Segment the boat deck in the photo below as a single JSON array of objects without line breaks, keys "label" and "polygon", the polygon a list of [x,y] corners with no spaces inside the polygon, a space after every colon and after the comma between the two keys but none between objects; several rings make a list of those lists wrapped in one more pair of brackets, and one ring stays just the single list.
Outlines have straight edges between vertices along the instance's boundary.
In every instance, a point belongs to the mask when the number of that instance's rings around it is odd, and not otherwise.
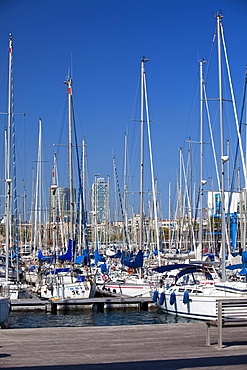
[{"label": "boat deck", "polygon": [[230,329],[224,331],[223,338],[223,350],[218,350],[217,345],[217,329],[212,332],[212,346],[206,346],[206,327],[204,322],[189,323],[148,325],[139,325],[92,327],[58,327],[23,329],[0,329],[1,342],[0,351],[0,369],[36,369],[62,370],[69,369],[73,370],[82,369],[153,369],[157,368],[164,369],[220,369],[246,369],[247,359],[247,339],[246,328]]}]

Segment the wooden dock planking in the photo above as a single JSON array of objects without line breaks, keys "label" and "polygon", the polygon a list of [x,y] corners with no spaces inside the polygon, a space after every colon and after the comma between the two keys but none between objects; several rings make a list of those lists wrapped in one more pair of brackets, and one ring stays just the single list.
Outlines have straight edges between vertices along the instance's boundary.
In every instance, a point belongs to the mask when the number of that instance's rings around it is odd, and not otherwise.
[{"label": "wooden dock planking", "polygon": [[0,330],[1,343],[0,352],[0,369],[38,369],[61,370],[70,369],[74,370],[83,369],[148,369],[161,368],[178,369],[182,368],[191,369],[223,369],[227,368],[246,369],[247,359],[247,343],[246,328],[241,328],[225,334],[226,346],[221,350],[217,350],[217,333],[212,332],[213,347],[205,346],[205,323],[201,322],[194,323],[147,325],[111,326],[91,327],[58,327],[23,329],[14,329]]}]

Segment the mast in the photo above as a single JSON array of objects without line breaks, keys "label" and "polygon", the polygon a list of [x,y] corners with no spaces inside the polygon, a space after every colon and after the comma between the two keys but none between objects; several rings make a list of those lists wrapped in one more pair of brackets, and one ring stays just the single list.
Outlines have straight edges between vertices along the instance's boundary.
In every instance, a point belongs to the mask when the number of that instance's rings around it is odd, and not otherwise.
[{"label": "mast", "polygon": [[[127,235],[129,239],[128,232],[128,223],[127,204],[127,153],[128,137],[126,133],[125,132],[124,149],[124,180],[123,199],[124,217],[125,230],[127,231]],[[124,248],[125,246],[125,240],[124,242]],[[128,244],[130,244],[129,241]]]},{"label": "mast", "polygon": [[9,262],[9,250],[11,243],[11,190],[12,192],[11,185],[12,181],[11,176],[11,142],[12,126],[13,110],[13,106],[12,71],[12,63],[13,41],[12,36],[10,33],[9,42],[9,61],[8,84],[8,117],[7,140],[7,149],[6,180],[6,215],[5,219],[6,225],[6,239],[5,243],[6,251],[6,265],[5,278],[8,282]]},{"label": "mast", "polygon": [[199,222],[200,220],[199,231],[199,246],[198,256],[202,261],[203,253],[202,239],[203,233],[203,186],[206,182],[203,179],[203,63],[207,62],[202,60],[200,62],[199,60],[200,78],[200,217]]},{"label": "mast", "polygon": [[224,174],[224,165],[227,160],[226,156],[224,156],[224,142],[223,119],[223,105],[222,82],[222,68],[221,45],[221,19],[224,17],[219,13],[216,18],[217,18],[217,30],[218,52],[218,78],[219,100],[219,112],[220,134],[220,144],[221,166],[221,206],[222,228],[222,235],[221,252],[222,274],[222,282],[226,282],[226,270],[225,272],[226,264],[225,260],[226,256],[226,242],[225,237],[226,239],[225,220],[225,198],[224,183],[225,179]]},{"label": "mast", "polygon": [[179,161],[180,165],[179,176],[179,181],[178,200],[178,228],[177,243],[177,247],[179,242],[179,249],[181,252],[182,240],[182,214],[183,216],[182,207],[182,166],[182,149],[180,146],[179,151]]},{"label": "mast", "polygon": [[56,174],[57,170],[56,153],[54,153],[53,156],[52,178],[52,182],[50,190],[51,191],[52,203],[52,231],[53,249],[54,253],[58,253],[56,239],[56,215],[56,191],[58,187],[57,182],[57,178]]},{"label": "mast", "polygon": [[73,228],[74,222],[74,209],[73,178],[73,161],[72,163],[73,156],[73,152],[72,131],[72,80],[70,76],[68,76],[68,80],[63,83],[67,84],[68,109],[68,141],[69,163],[69,189],[70,205],[70,209],[69,230],[69,235],[70,239],[74,240],[74,232]]},{"label": "mast", "polygon": [[169,228],[169,253],[171,253],[171,182],[169,182],[168,187],[168,212]]},{"label": "mast", "polygon": [[39,128],[38,149],[37,167],[36,180],[36,185],[35,202],[34,215],[35,213],[34,228],[34,247],[36,251],[37,243],[40,251],[42,248],[41,228],[42,220],[42,216],[41,218],[42,210],[42,121],[40,117],[39,120]]},{"label": "mast", "polygon": [[[84,137],[82,140],[82,154],[81,163],[82,161],[81,168],[81,179],[82,193],[82,197],[80,197],[79,206],[80,206],[79,217],[79,238],[80,252],[82,255],[82,249],[85,249],[86,243],[86,236],[84,230],[82,233],[82,226],[84,229],[84,222],[86,222],[86,184],[85,167],[86,149],[86,145]],[[84,208],[83,206],[82,202],[83,204],[84,202]]]},{"label": "mast", "polygon": [[141,125],[140,132],[140,220],[139,241],[139,247],[140,251],[142,249],[143,241],[143,217],[144,219],[143,210],[143,194],[144,172],[144,109],[145,77],[145,72],[144,63],[148,61],[148,59],[146,59],[143,55],[141,63],[141,114],[140,121]]},{"label": "mast", "polygon": [[158,222],[157,207],[157,203],[156,190],[154,174],[153,158],[152,151],[151,133],[150,126],[149,113],[148,102],[147,91],[145,74],[144,76],[144,91],[145,95],[146,113],[146,117],[148,133],[149,152],[150,162],[151,175],[152,189],[153,209],[154,213],[155,225],[156,239],[158,255],[158,259],[159,267],[161,264],[160,249],[159,228]]}]

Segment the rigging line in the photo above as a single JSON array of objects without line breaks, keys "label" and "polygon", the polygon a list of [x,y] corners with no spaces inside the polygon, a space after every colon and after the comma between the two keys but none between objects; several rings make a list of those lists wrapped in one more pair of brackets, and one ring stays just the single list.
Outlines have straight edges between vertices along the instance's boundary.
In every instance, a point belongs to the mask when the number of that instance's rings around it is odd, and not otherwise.
[{"label": "rigging line", "polygon": [[117,169],[116,165],[116,161],[115,156],[113,156],[113,160],[115,176],[116,180],[117,187],[117,191],[119,196],[119,201],[121,213],[122,218],[123,222],[123,226],[125,238],[127,246],[128,250],[129,248],[129,242],[127,230],[126,231],[125,216],[126,210],[123,208],[122,199],[119,183]]},{"label": "rigging line", "polygon": [[220,184],[219,172],[218,167],[216,155],[216,151],[214,141],[212,128],[210,112],[209,111],[208,101],[207,97],[205,84],[203,82],[203,90],[205,99],[206,111],[208,119],[208,123],[209,127],[211,141],[213,152],[213,154],[215,166],[217,180],[219,191],[221,187]]},{"label": "rigging line", "polygon": [[78,150],[78,146],[77,135],[76,129],[74,112],[73,105],[73,99],[71,96],[72,104],[72,109],[73,121],[75,140],[76,154],[78,171],[79,187],[79,191],[81,199],[82,213],[82,220],[84,232],[85,240],[86,244],[86,248],[88,251],[88,239],[86,221],[85,212],[83,194],[82,188],[81,173],[80,162],[80,158]]},{"label": "rigging line", "polygon": [[[139,74],[139,77],[136,90],[133,106],[131,115],[131,119],[130,119],[131,121],[136,120],[133,118],[137,116],[137,109],[138,107],[136,101],[140,101],[138,99],[138,94],[140,86],[141,77]],[[136,110],[135,114],[134,111],[134,110]]]},{"label": "rigging line", "polygon": [[[188,205],[191,215],[191,205],[188,191],[188,187],[186,175],[184,163],[183,154],[182,155],[182,167],[184,179],[185,185],[185,192],[183,202],[184,209],[183,212],[183,218],[184,220],[185,205],[186,197],[187,199]],[[192,227],[192,238],[194,247],[195,249],[195,241],[194,228]],[[192,226],[192,220],[190,218],[191,226]]]},{"label": "rigging line", "polygon": [[[236,170],[238,157],[239,151],[239,140],[237,140],[237,144],[235,154],[233,169],[231,184],[230,189],[230,194],[228,208],[228,212],[229,214],[230,203],[232,199],[232,195],[234,187],[234,183],[236,175]],[[240,121],[239,126],[240,124],[239,130],[241,134],[242,128],[242,123],[244,112],[246,96],[247,84],[247,73],[245,74],[245,78],[244,91],[242,101],[242,106],[241,110]]]},{"label": "rigging line", "polygon": [[154,170],[153,161],[152,148],[151,135],[150,126],[149,111],[148,102],[147,91],[146,80],[146,76],[144,73],[144,91],[145,99],[146,111],[147,125],[148,133],[149,153],[150,159],[151,175],[152,185],[153,199],[153,203],[155,222],[156,233],[157,245],[158,255],[159,261],[159,265],[161,265],[160,253],[159,249],[160,247],[159,230],[158,223],[157,206],[157,202],[155,186],[154,179]]},{"label": "rigging line", "polygon": [[193,92],[194,90],[194,98],[191,105],[189,115],[185,132],[185,136],[187,137],[188,136],[187,133],[189,132],[189,128],[191,124],[192,120],[192,116],[195,109],[195,107],[197,100],[198,92],[199,88],[197,82],[195,82]]},{"label": "rigging line", "polygon": [[0,83],[2,82],[3,76],[3,74],[4,76],[6,72],[5,71],[8,59],[9,52],[9,48],[6,53],[4,61],[3,66],[0,77]]},{"label": "rigging line", "polygon": [[239,147],[240,151],[242,164],[243,168],[245,183],[245,188],[247,188],[247,182],[246,165],[245,163],[243,150],[241,137],[239,129],[239,124],[237,114],[235,99],[232,83],[231,77],[229,64],[228,59],[225,42],[224,37],[223,28],[222,23],[220,23],[222,38],[226,62],[228,75],[231,93],[232,98],[233,106],[235,121],[239,143]]},{"label": "rigging line", "polygon": [[[62,122],[62,125],[59,124],[57,127],[55,137],[58,136],[58,145],[56,145],[57,149],[56,150],[57,157],[59,155],[60,147],[62,145],[60,145],[62,137],[64,130],[66,120],[67,102],[67,97],[64,98],[64,103],[63,108],[61,112],[59,122]],[[59,135],[58,133],[59,130]],[[55,142],[57,141],[56,139]],[[53,145],[55,145],[54,143]]]},{"label": "rigging line", "polygon": [[209,67],[211,66],[211,62],[213,50],[216,37],[217,33],[216,31],[217,27],[215,25],[215,30],[214,32],[212,41],[210,50],[209,55],[209,57],[207,59],[207,65],[205,69],[205,81],[207,78],[207,76],[209,72]]}]

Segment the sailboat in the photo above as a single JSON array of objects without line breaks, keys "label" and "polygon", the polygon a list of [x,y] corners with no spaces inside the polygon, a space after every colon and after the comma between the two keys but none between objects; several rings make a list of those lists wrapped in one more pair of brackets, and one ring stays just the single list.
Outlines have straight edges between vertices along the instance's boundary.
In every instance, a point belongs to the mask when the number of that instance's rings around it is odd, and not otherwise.
[{"label": "sailboat", "polygon": [[[224,165],[228,158],[224,153],[223,114],[222,74],[221,49],[223,44],[225,50],[222,21],[223,16],[219,13],[216,17],[217,23],[218,54],[219,110],[220,132],[220,141],[221,179],[220,189],[221,199],[222,238],[221,245],[221,262],[202,264],[196,263],[162,266],[155,270],[163,275],[163,280],[161,274],[161,281],[159,287],[154,291],[153,300],[161,310],[174,315],[190,318],[205,320],[216,318],[216,299],[223,299],[247,297],[247,283],[226,280],[226,237],[225,214]],[[172,283],[168,282],[166,276],[173,270],[174,280]],[[241,266],[245,268],[247,257],[247,252],[242,253],[243,263]],[[199,253],[201,256],[202,242],[202,230],[200,232]],[[200,65],[200,84],[202,93],[202,62]],[[220,269],[220,276],[214,268]],[[201,104],[203,98],[201,93],[200,100]],[[202,187],[202,171],[200,177]],[[200,141],[202,147],[202,138]]]},{"label": "sailboat", "polygon": [[46,273],[43,273],[41,280],[37,285],[37,290],[42,298],[59,298],[63,299],[70,298],[88,298],[94,296],[95,292],[95,285],[88,275],[83,275],[80,271],[74,270],[72,262],[74,261],[75,248],[74,248],[76,239],[75,234],[74,218],[75,210],[75,204],[73,184],[73,164],[72,121],[72,78],[68,76],[67,81],[63,82],[67,85],[68,109],[68,134],[69,140],[68,144],[69,154],[69,196],[70,212],[68,230],[69,239],[68,240],[68,247],[66,253],[61,255],[56,256],[57,262],[63,264],[62,268],[56,265],[48,268]]},{"label": "sailboat", "polygon": [[[153,199],[155,219],[157,242],[157,248],[159,248],[159,238],[156,203],[156,195],[154,181],[150,132],[146,82],[145,71],[145,64],[149,60],[142,56],[141,65],[141,102],[140,123],[141,127],[140,132],[140,181],[139,202],[140,206],[139,225],[139,231],[138,250],[136,255],[129,258],[122,253],[121,260],[122,267],[113,271],[110,269],[109,274],[104,273],[98,283],[105,289],[109,291],[130,296],[151,297],[153,288],[153,284],[148,273],[148,269],[143,266],[144,257],[143,256],[144,237],[143,233],[144,225],[144,124],[147,120],[149,142],[151,169],[152,181]],[[126,222],[126,215],[121,204],[123,222],[124,226]],[[128,237],[126,229],[125,232],[126,243],[128,246]],[[114,171],[117,175],[115,157],[114,159]],[[120,200],[121,198],[119,188],[118,190]]]}]

